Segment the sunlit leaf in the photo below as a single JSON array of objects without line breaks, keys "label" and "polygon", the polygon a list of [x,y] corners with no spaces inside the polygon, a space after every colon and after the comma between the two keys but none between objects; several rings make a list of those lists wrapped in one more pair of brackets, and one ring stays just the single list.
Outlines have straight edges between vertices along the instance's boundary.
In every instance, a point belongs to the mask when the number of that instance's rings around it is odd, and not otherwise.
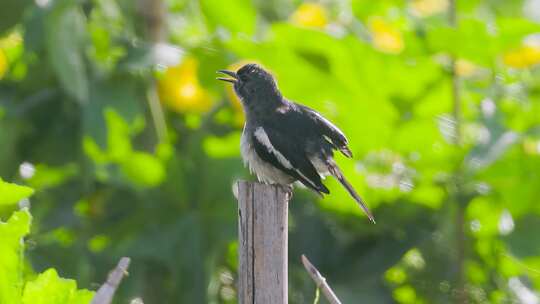
[{"label": "sunlit leaf", "polygon": [[37,189],[41,189],[58,186],[65,182],[69,179],[73,177],[78,172],[78,168],[76,164],[72,163],[59,167],[51,167],[44,164],[37,164],[35,167],[35,172],[33,176],[28,180],[29,185]]},{"label": "sunlit leaf", "polygon": [[93,252],[98,253],[102,251],[107,247],[110,242],[110,238],[108,236],[104,235],[97,235],[93,237],[88,241],[88,246],[89,250]]},{"label": "sunlit leaf", "polygon": [[437,209],[442,205],[444,197],[444,192],[441,188],[437,186],[424,185],[420,185],[414,189],[411,194],[411,199],[419,204],[425,205],[431,208]]},{"label": "sunlit leaf", "polygon": [[211,137],[207,137],[203,143],[204,148],[207,154],[212,157],[218,158],[239,156],[239,151],[240,133],[233,133],[228,136],[223,138]]},{"label": "sunlit leaf", "polygon": [[256,12],[252,2],[247,0],[238,0],[228,1],[226,6],[220,0],[202,0],[200,3],[202,10],[206,16],[208,22],[211,26],[219,28],[224,28],[233,33],[255,34],[256,18]]},{"label": "sunlit leaf", "polygon": [[0,256],[2,257],[0,260],[0,303],[21,303],[21,298],[23,287],[23,257],[24,243],[22,238],[28,234],[30,230],[30,226],[31,218],[30,213],[26,210],[14,212],[7,222],[0,222]]},{"label": "sunlit leaf", "polygon": [[409,285],[408,285],[397,288],[393,291],[393,295],[395,300],[399,303],[416,303],[417,301],[416,297],[416,293],[413,287]]},{"label": "sunlit leaf", "polygon": [[[110,133],[114,133],[114,137],[126,137],[123,134],[135,135],[145,127],[145,121],[142,114],[141,104],[143,103],[145,91],[140,88],[134,79],[127,77],[113,77],[104,81],[100,81],[92,84],[90,95],[90,101],[83,109],[83,125],[86,136],[90,136],[101,149],[106,150],[109,146],[109,141],[113,140]],[[125,139],[118,145],[125,145]]]},{"label": "sunlit leaf", "polygon": [[131,153],[132,149],[130,138],[130,128],[127,122],[114,110],[108,107],[104,112],[105,120],[107,125],[108,133],[107,143],[108,153],[109,157],[114,161],[121,161],[128,157]]},{"label": "sunlit leaf", "polygon": [[96,163],[99,164],[103,164],[109,161],[109,157],[106,152],[102,151],[98,145],[91,137],[87,136],[86,135],[83,139],[83,149],[87,156],[91,159]]},{"label": "sunlit leaf", "polygon": [[540,32],[540,24],[536,22],[523,18],[498,18],[496,22],[498,27],[497,40],[501,49],[505,49],[507,50],[517,46],[521,43],[526,36],[532,34]]},{"label": "sunlit leaf", "polygon": [[473,234],[479,237],[495,236],[499,234],[499,221],[501,213],[502,212],[501,207],[494,204],[491,201],[484,197],[479,197],[471,201],[467,209],[467,216],[471,222],[470,229]]},{"label": "sunlit leaf", "polygon": [[94,293],[84,289],[78,290],[76,282],[73,280],[60,278],[54,269],[48,269],[37,277],[35,280],[26,283],[22,300],[22,304],[85,304],[90,303]]},{"label": "sunlit leaf", "polygon": [[476,63],[487,65],[491,65],[497,54],[498,50],[495,36],[489,32],[485,23],[476,19],[465,19],[459,21],[459,27],[456,29],[449,27],[438,27],[428,32],[428,40],[432,48],[436,51],[449,53],[461,58],[464,58]]},{"label": "sunlit leaf", "polygon": [[30,196],[35,192],[32,188],[11,183],[5,182],[0,177],[0,205],[6,205],[15,204],[21,200]]},{"label": "sunlit leaf", "polygon": [[155,186],[161,183],[165,177],[165,169],[160,160],[150,154],[141,152],[134,152],[124,159],[121,164],[121,169],[123,173],[129,180],[138,185],[145,186]]}]

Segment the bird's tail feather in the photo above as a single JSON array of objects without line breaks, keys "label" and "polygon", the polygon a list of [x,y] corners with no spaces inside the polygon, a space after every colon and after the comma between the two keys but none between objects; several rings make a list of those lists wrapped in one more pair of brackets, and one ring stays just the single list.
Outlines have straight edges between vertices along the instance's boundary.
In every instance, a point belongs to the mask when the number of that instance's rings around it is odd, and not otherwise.
[{"label": "bird's tail feather", "polygon": [[328,168],[330,172],[344,187],[355,200],[366,214],[371,222],[375,223],[375,220],[370,210],[357,193],[351,184],[348,182],[338,166],[333,160],[328,160]]}]

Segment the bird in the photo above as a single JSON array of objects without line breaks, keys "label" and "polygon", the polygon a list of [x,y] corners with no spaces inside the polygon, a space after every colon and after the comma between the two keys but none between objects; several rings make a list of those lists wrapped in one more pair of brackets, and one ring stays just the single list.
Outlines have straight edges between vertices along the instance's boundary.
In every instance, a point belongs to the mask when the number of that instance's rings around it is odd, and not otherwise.
[{"label": "bird", "polygon": [[348,146],[348,140],[342,131],[319,113],[313,109],[289,100],[282,95],[272,74],[258,64],[249,63],[240,67],[237,71],[223,70],[216,71],[227,76],[215,78],[233,84],[234,92],[240,99],[245,115],[245,122],[240,141],[240,150],[244,163],[260,182],[288,186],[292,190],[292,184],[297,181],[321,196],[331,193],[322,181],[328,174],[336,178],[363,210],[371,222],[375,223],[372,213],[353,187],[347,180],[334,159],[334,151],[338,151],[348,158],[352,158],[352,153]]}]

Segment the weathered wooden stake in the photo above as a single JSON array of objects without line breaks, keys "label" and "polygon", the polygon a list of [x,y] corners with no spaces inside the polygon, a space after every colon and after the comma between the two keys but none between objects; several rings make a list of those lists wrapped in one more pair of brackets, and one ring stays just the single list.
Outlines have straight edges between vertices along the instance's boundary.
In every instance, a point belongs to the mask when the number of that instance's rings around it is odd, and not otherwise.
[{"label": "weathered wooden stake", "polygon": [[318,289],[322,290],[323,294],[330,304],[341,304],[341,301],[337,297],[334,292],[328,284],[326,280],[305,255],[302,255],[301,258],[303,264],[308,273],[316,284]]},{"label": "weathered wooden stake", "polygon": [[240,304],[286,304],[288,292],[288,264],[287,260],[288,252],[288,195],[281,187],[274,185],[267,185],[253,182],[239,181],[238,186],[239,218],[239,291],[238,298]]},{"label": "weathered wooden stake", "polygon": [[127,257],[122,257],[117,265],[109,274],[105,282],[97,291],[90,303],[91,304],[109,304],[112,302],[115,292],[123,278],[123,277],[128,275],[127,269],[128,269],[131,260]]}]

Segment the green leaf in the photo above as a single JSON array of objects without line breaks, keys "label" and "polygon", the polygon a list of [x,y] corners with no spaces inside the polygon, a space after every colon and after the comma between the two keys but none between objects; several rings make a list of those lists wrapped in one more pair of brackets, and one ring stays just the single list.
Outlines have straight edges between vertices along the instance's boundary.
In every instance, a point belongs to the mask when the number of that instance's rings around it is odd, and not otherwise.
[{"label": "green leaf", "polygon": [[60,3],[55,4],[52,10],[47,16],[45,20],[45,27],[46,45],[49,57],[49,61],[53,68],[64,90],[73,97],[80,103],[86,103],[89,95],[88,82],[83,54],[84,49],[83,44],[85,33],[85,17],[74,3],[63,3],[66,1],[60,1]]},{"label": "green leaf", "polygon": [[508,49],[516,46],[520,44],[525,36],[536,33],[540,32],[540,24],[523,18],[498,18],[497,21],[498,33],[497,38],[499,45],[499,49]]},{"label": "green leaf", "polygon": [[427,38],[432,50],[436,52],[446,52],[461,58],[464,58],[483,65],[489,65],[493,62],[498,51],[496,47],[496,40],[495,36],[489,33],[486,23],[480,20],[474,19],[464,19],[459,21],[459,27],[456,29],[448,26],[444,27],[438,27],[428,32]]},{"label": "green leaf", "polygon": [[59,186],[77,174],[78,168],[75,163],[69,163],[63,166],[55,167],[51,167],[44,164],[37,164],[35,167],[35,174],[27,181],[31,186],[37,189],[41,189]]},{"label": "green leaf", "polygon": [[37,277],[34,281],[28,282],[25,287],[22,302],[24,304],[81,304],[90,303],[94,293],[86,289],[77,290],[77,283],[73,280],[60,278],[54,269],[48,269]]},{"label": "green leaf", "polygon": [[497,56],[503,51],[516,46],[520,44],[525,36],[540,31],[540,24],[520,18],[501,18],[497,20],[496,35],[492,34],[485,22],[477,19],[464,19],[459,21],[459,28],[455,29],[450,27],[438,27],[428,32],[428,40],[434,51],[441,51],[448,52],[462,58],[465,58],[477,63],[485,65],[492,65]]},{"label": "green leaf", "polygon": [[467,215],[471,220],[480,224],[480,225],[471,232],[477,237],[496,237],[499,233],[499,223],[502,211],[500,206],[494,204],[489,200],[484,197],[477,197],[471,201],[467,208]]},{"label": "green leaf", "polygon": [[150,154],[142,152],[136,152],[125,158],[125,159],[121,164],[121,170],[125,176],[135,184],[143,186],[155,186],[161,183],[165,177],[165,169],[160,160]]},{"label": "green leaf", "polygon": [[351,1],[352,13],[360,19],[364,19],[369,17],[373,15],[378,15],[383,14],[387,11],[392,9],[395,10],[399,7],[404,5],[406,2],[394,0],[380,1],[353,0]]},{"label": "green leaf", "polygon": [[[122,136],[126,134],[132,135],[138,132],[144,128],[145,123],[141,106],[146,101],[141,97],[145,94],[140,83],[131,78],[123,76],[108,78],[101,81],[92,83],[89,103],[83,107],[83,126],[85,135],[90,136],[101,149],[110,148],[111,150],[110,141],[119,139],[110,137]],[[111,136],[111,132],[116,134]]]},{"label": "green leaf", "polygon": [[227,1],[227,5],[223,5],[223,2],[219,0],[202,0],[200,3],[202,10],[206,17],[209,24],[213,27],[223,27],[234,33],[243,33],[251,35],[255,33],[256,19],[257,14],[251,0],[235,0]]},{"label": "green leaf", "polygon": [[238,149],[241,134],[239,132],[235,132],[225,137],[214,137],[210,136],[205,138],[203,142],[203,146],[205,151],[210,157],[217,158],[226,158],[235,157],[239,156],[239,147]]},{"label": "green leaf", "polygon": [[438,209],[442,205],[444,197],[444,191],[440,187],[429,185],[419,184],[414,190],[411,194],[411,199],[415,202],[426,206],[434,209]]},{"label": "green leaf", "polygon": [[101,149],[99,145],[95,142],[93,138],[89,136],[84,136],[82,146],[83,144],[83,150],[88,157],[97,164],[101,164],[99,165],[105,164],[109,161],[109,157],[107,153]]},{"label": "green leaf", "polygon": [[20,303],[20,297],[22,293],[23,285],[23,252],[24,244],[21,239],[29,233],[30,228],[31,216],[27,210],[22,210],[14,213],[7,222],[0,222],[0,303]]},{"label": "green leaf", "polygon": [[521,218],[515,222],[515,230],[504,239],[511,252],[517,257],[522,258],[540,256],[540,234],[532,232],[540,231],[540,216],[534,215],[528,215]]},{"label": "green leaf", "polygon": [[108,130],[108,139],[107,141],[108,145],[109,157],[114,161],[120,161],[128,157],[132,150],[129,134],[130,134],[130,128],[127,122],[114,110],[108,107],[104,112],[104,114]]},{"label": "green leaf", "polygon": [[30,196],[34,193],[33,189],[29,187],[17,185],[12,183],[4,182],[0,177],[0,205],[6,205],[15,204],[21,200]]}]

